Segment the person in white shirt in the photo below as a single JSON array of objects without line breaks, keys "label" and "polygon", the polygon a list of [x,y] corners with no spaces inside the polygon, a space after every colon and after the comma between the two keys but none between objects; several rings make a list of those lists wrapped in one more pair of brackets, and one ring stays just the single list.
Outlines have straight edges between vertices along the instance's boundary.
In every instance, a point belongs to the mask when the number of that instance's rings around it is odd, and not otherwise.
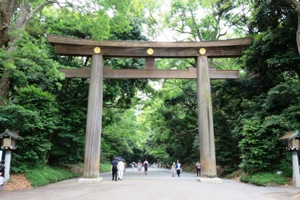
[{"label": "person in white shirt", "polygon": [[175,167],[176,165],[174,161],[171,167],[172,178],[173,177],[175,177],[175,171],[176,173]]},{"label": "person in white shirt", "polygon": [[123,176],[125,165],[123,161],[119,161],[117,166],[118,170],[118,174],[119,180],[122,180],[123,178]]}]

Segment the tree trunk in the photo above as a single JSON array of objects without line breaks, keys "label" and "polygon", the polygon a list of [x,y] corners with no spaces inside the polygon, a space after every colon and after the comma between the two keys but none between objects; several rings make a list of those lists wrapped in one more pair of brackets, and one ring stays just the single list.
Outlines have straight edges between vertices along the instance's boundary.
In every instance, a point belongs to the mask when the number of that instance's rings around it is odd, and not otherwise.
[{"label": "tree trunk", "polygon": [[2,77],[0,80],[0,106],[1,106],[5,105],[5,101],[9,90],[10,85],[10,81],[9,78],[5,77]]},{"label": "tree trunk", "polygon": [[296,10],[295,8],[298,18],[298,26],[296,34],[296,37],[298,50],[299,56],[300,54],[300,2],[298,2],[294,0],[294,4],[296,5]]},{"label": "tree trunk", "polygon": [[296,34],[296,37],[298,52],[300,56],[300,2],[297,0],[284,0],[286,3],[292,6],[295,6],[295,10],[297,14],[298,18],[298,26]]},{"label": "tree trunk", "polygon": [[20,3],[17,2],[17,0],[2,0],[0,4],[0,48],[7,44],[9,42],[10,38],[9,34],[11,29],[11,24],[13,17],[13,16],[20,4]]},{"label": "tree trunk", "polygon": [[[296,35],[297,46],[299,55],[300,55],[300,2],[299,2],[296,0],[291,0],[295,6],[296,8],[295,10],[297,14],[298,18],[298,25]],[[299,83],[300,81],[300,70],[296,70],[296,74],[297,72]]]}]

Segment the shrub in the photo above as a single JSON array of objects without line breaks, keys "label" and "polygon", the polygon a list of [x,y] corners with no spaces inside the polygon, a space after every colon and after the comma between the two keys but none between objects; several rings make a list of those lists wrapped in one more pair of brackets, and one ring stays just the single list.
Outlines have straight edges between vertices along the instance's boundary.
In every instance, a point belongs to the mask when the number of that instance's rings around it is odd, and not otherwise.
[{"label": "shrub", "polygon": [[111,164],[108,162],[101,162],[100,165],[100,172],[102,173],[111,171]]},{"label": "shrub", "polygon": [[32,186],[37,187],[45,185],[67,179],[71,178],[76,177],[79,175],[63,169],[62,169],[45,166],[46,167],[35,168],[37,169],[28,170],[26,174],[26,177],[31,184]]},{"label": "shrub", "polygon": [[258,174],[246,175],[241,176],[240,180],[243,182],[250,183],[261,186],[266,186],[269,184],[282,185],[286,184],[287,180],[286,176],[278,175],[275,173],[256,173]]}]

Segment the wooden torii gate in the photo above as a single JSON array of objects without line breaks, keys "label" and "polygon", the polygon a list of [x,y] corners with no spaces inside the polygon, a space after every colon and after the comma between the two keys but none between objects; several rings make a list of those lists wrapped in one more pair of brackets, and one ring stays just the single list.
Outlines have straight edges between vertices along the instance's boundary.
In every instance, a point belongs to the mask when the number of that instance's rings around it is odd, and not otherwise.
[{"label": "wooden torii gate", "polygon": [[[216,168],[215,147],[211,98],[210,83],[210,79],[235,79],[239,78],[239,71],[231,70],[221,71],[208,67],[208,58],[235,57],[240,57],[244,49],[249,46],[252,41],[250,37],[246,38],[214,41],[196,42],[155,42],[133,41],[103,41],[101,42],[92,40],[71,38],[53,35],[47,35],[48,42],[54,45],[56,53],[60,55],[73,56],[92,56],[92,62],[91,67],[84,67],[81,69],[61,69],[60,71],[64,73],[66,78],[90,78],[90,82],[88,102],[84,164],[84,172],[83,176],[86,180],[81,182],[100,182],[99,174],[102,116],[103,94],[103,79],[174,79],[197,79],[198,123],[199,140],[200,146],[201,176],[200,181],[216,178]],[[155,69],[155,58],[196,58],[196,69],[182,70],[163,70]],[[145,69],[113,69],[104,67],[104,58],[111,57],[132,57],[145,58]]]}]

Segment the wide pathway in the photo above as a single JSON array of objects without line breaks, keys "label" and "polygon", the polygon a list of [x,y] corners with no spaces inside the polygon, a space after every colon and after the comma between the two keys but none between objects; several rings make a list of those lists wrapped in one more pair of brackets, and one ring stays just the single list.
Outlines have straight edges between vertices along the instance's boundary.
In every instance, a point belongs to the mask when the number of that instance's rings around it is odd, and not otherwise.
[{"label": "wide pathway", "polygon": [[150,168],[148,175],[138,175],[136,169],[127,168],[122,181],[111,181],[111,173],[102,173],[103,181],[99,184],[77,184],[78,179],[72,179],[29,190],[4,191],[0,191],[0,200],[70,200],[123,200],[127,199],[134,200],[215,200],[267,200],[278,199],[285,200],[289,199],[293,200],[299,198],[293,198],[300,190],[290,187],[259,187],[230,180],[223,179],[223,184],[211,184],[198,182],[195,174],[182,172],[181,177],[171,177],[170,170],[162,169],[156,169]]}]

